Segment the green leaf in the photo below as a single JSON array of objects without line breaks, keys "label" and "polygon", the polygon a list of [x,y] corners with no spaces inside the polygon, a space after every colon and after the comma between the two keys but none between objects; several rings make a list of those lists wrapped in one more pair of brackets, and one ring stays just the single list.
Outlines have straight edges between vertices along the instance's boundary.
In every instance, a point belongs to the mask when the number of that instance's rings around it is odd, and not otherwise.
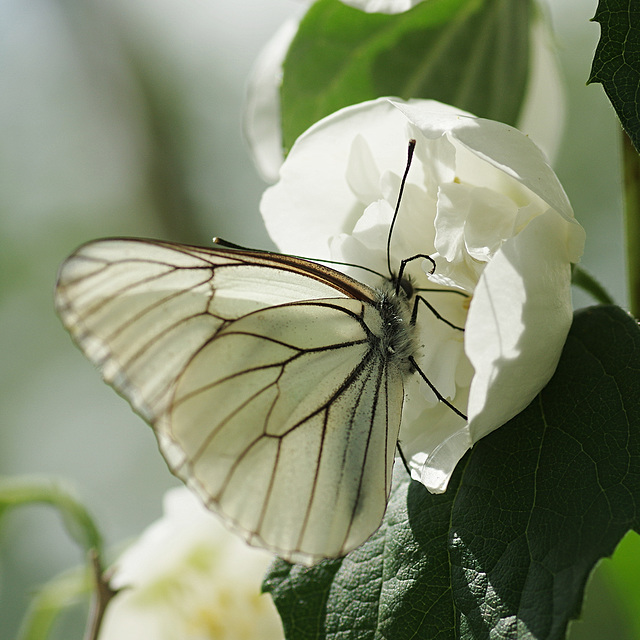
[{"label": "green leaf", "polygon": [[640,572],[640,536],[632,530],[624,538],[618,546],[610,562],[603,562],[598,566],[598,570],[608,585],[614,589],[618,605],[626,614],[627,622],[632,629],[632,637],[640,639],[640,583],[638,579]]},{"label": "green leaf", "polygon": [[480,441],[460,462],[445,495],[431,495],[418,483],[409,481],[401,467],[395,472],[393,492],[383,524],[370,540],[343,559],[323,563],[310,569],[276,562],[263,587],[273,595],[289,639],[336,638],[432,639],[483,638],[552,640],[564,638],[568,622],[579,614],[586,580],[597,560],[612,553],[627,531],[640,528],[640,331],[635,321],[618,307],[596,307],[577,312],[555,376],[541,393],[518,417]]},{"label": "green leaf", "polygon": [[640,151],[640,102],[638,93],[640,88],[640,4],[635,0],[600,0],[594,19],[601,27],[601,37],[596,49],[588,83],[597,82],[601,83],[619,118],[623,127],[631,139],[636,149]]},{"label": "green leaf", "polygon": [[532,0],[431,0],[417,5],[409,11],[392,15],[362,12],[337,0],[319,0],[306,12],[284,62],[281,95],[281,112],[284,144],[287,151],[298,136],[316,121],[342,107],[382,96],[395,96],[403,98],[430,98],[449,103],[480,116],[515,124],[524,98],[529,62],[529,25]]}]

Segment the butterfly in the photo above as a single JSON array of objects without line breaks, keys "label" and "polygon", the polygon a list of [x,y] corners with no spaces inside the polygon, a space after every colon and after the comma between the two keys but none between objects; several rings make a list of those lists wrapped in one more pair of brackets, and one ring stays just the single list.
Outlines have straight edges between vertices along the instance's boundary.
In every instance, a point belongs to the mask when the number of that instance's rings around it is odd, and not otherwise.
[{"label": "butterfly", "polygon": [[55,294],[56,309],[63,323],[84,354],[100,368],[103,376],[153,428],[161,451],[172,472],[198,494],[202,501],[250,544],[269,549],[289,561],[313,564],[321,559],[342,556],[366,541],[380,525],[386,508],[402,414],[405,379],[419,371],[415,359],[415,315],[409,283],[399,275],[377,290],[329,267],[297,257],[244,249],[221,243],[208,248],[151,240],[115,238],[93,241],[79,248],[60,267]]}]

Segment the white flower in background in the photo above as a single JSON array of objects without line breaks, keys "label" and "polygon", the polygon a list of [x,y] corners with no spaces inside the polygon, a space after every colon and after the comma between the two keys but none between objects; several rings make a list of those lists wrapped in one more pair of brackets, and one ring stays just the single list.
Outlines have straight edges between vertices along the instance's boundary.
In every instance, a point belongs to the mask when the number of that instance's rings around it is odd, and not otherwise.
[{"label": "white flower in background", "polygon": [[108,605],[99,638],[105,640],[273,640],[284,637],[280,622],[270,596],[259,593],[262,578],[273,557],[266,552],[250,547],[224,527],[216,516],[209,512],[187,488],[182,487],[168,491],[164,500],[164,516],[148,528],[142,535],[118,560],[111,584],[113,588],[122,589]]},{"label": "white flower in background", "polygon": [[[287,20],[274,35],[258,56],[248,83],[245,105],[244,124],[245,133],[255,165],[264,180],[270,183],[277,181],[280,167],[284,159],[280,115],[280,88],[282,81],[282,64],[297,30],[301,17]],[[535,11],[531,23],[531,59],[528,83],[517,128],[530,136],[552,162],[556,156],[562,136],[565,110],[564,90],[558,62],[548,23],[541,11]],[[399,13],[412,7],[423,0],[354,0],[346,3],[370,12]]]},{"label": "white flower in background", "polygon": [[[391,263],[396,272],[401,259],[420,254],[431,254],[438,265],[432,276],[427,261],[413,260],[407,270],[415,287],[441,290],[424,294],[441,315],[465,331],[454,330],[421,305],[418,317],[419,365],[438,390],[469,417],[467,425],[432,394],[417,374],[408,381],[400,438],[405,454],[410,457],[413,475],[432,491],[443,491],[458,460],[472,444],[523,410],[548,381],[555,370],[571,322],[570,263],[578,261],[584,246],[584,231],[574,218],[568,199],[540,150],[522,133],[501,123],[477,118],[437,102],[379,99],[340,110],[312,126],[296,142],[281,169],[279,182],[264,193],[261,209],[269,233],[282,252],[361,265],[386,274],[386,240],[405,165],[409,138],[416,138],[416,148],[391,245]],[[373,287],[382,279],[360,269],[337,267]]]}]

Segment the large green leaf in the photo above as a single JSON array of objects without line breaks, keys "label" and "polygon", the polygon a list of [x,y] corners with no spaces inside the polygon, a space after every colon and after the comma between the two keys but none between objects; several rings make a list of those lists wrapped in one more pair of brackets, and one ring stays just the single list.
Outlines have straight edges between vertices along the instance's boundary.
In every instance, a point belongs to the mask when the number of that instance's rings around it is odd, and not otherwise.
[{"label": "large green leaf", "polygon": [[563,639],[569,620],[579,614],[586,579],[598,559],[611,554],[627,530],[640,528],[640,331],[635,321],[618,307],[594,307],[577,313],[556,373],[542,393],[517,417],[479,442],[461,461],[445,495],[432,495],[398,469],[384,524],[370,540],[342,560],[328,561],[310,569],[277,561],[263,585],[273,595],[289,639],[331,638],[442,639],[510,638]]},{"label": "large green leaf", "polygon": [[318,0],[305,15],[284,62],[281,95],[281,107],[284,145],[287,151],[298,136],[316,121],[342,107],[382,96],[397,96],[403,98],[431,98],[446,102],[481,116],[515,124],[521,107],[526,86],[529,61],[529,38],[530,0],[431,0],[419,4],[409,11],[393,15],[364,13],[337,0]]},{"label": "large green leaf", "polygon": [[640,4],[636,0],[600,0],[593,20],[601,25],[601,36],[595,53],[590,76],[588,82],[601,82],[625,130],[630,137],[636,149],[640,149]]}]

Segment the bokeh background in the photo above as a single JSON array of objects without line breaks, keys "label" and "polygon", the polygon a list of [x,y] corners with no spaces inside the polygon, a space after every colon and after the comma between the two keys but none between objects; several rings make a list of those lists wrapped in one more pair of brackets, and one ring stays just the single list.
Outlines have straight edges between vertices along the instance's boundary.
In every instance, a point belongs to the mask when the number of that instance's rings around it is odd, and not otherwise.
[{"label": "bokeh background", "polygon": [[[0,475],[33,474],[61,477],[73,484],[98,521],[111,546],[133,537],[160,515],[163,491],[177,484],[159,456],[152,432],[106,384],[70,341],[53,312],[52,294],[58,265],[79,243],[102,236],[132,235],[208,244],[214,235],[255,248],[272,248],[259,216],[258,203],[264,186],[252,164],[243,139],[241,118],[244,90],[255,56],[284,19],[303,7],[293,0],[0,0],[0,449]],[[597,0],[549,0],[567,92],[566,127],[556,170],[588,235],[583,265],[603,282],[620,304],[626,304],[617,121],[600,85],[585,86],[600,27],[590,22]],[[84,559],[51,509],[33,506],[12,511],[0,527],[0,640],[12,640],[35,587]],[[597,576],[591,581],[585,622],[573,626],[573,640],[608,637],[637,638],[624,618],[622,607],[607,582]],[[81,637],[77,615],[58,631],[59,638]],[[580,307],[591,302],[581,293],[575,301]]]}]

